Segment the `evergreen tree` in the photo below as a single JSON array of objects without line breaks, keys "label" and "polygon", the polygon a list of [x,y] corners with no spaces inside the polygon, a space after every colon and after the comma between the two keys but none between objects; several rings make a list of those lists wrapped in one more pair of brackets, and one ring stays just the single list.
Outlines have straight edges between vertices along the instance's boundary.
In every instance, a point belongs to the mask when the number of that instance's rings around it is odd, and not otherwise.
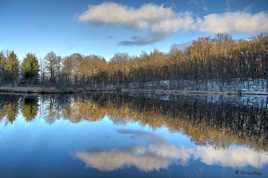
[{"label": "evergreen tree", "polygon": [[16,82],[18,78],[19,74],[19,62],[15,53],[13,52],[15,51],[11,51],[8,55],[6,61],[4,65],[4,71],[5,69],[6,76],[5,76],[7,80],[12,80],[12,82]]},{"label": "evergreen tree", "polygon": [[39,77],[39,66],[37,58],[35,55],[28,53],[30,54],[27,54],[22,63],[21,70],[22,70],[22,74],[24,79],[32,81],[36,81]]}]

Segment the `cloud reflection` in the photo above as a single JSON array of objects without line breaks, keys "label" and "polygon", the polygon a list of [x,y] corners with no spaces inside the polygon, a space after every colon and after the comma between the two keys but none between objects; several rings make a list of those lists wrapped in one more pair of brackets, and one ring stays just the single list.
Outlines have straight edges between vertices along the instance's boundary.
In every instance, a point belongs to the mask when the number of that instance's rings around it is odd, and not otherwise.
[{"label": "cloud reflection", "polygon": [[169,143],[163,138],[149,132],[134,130],[119,130],[119,133],[130,135],[135,137],[140,135],[140,139],[144,139],[149,142],[152,142],[147,145],[140,145],[127,148],[108,150],[97,151],[81,152],[77,152],[76,156],[88,166],[95,168],[101,171],[112,171],[127,167],[135,167],[140,170],[145,172],[163,169],[167,169],[170,165],[178,162],[184,165],[193,160],[198,160],[207,165],[214,165],[226,167],[239,167],[250,166],[256,168],[260,168],[268,164],[268,153],[264,151],[258,151],[247,147],[239,146],[231,146],[227,148],[217,148],[210,145],[205,145],[194,147],[184,148],[186,147],[178,147]]},{"label": "cloud reflection", "polygon": [[77,157],[83,161],[87,166],[96,168],[97,169],[103,171],[111,171],[119,169],[125,167],[129,166],[133,166],[143,171],[148,171],[157,170],[161,168],[167,168],[169,164],[170,163],[168,159],[162,158],[156,155],[151,153],[150,151],[143,147],[135,147],[125,150],[115,150],[109,151],[93,152],[89,153],[85,152],[81,152],[77,154]]},{"label": "cloud reflection", "polygon": [[238,167],[251,166],[256,168],[260,168],[268,164],[268,152],[262,151],[257,151],[253,149],[247,147],[237,146],[232,146],[228,148],[217,148],[210,146],[198,146],[193,155],[194,158],[199,159],[204,163],[208,165],[216,165],[228,167]]}]

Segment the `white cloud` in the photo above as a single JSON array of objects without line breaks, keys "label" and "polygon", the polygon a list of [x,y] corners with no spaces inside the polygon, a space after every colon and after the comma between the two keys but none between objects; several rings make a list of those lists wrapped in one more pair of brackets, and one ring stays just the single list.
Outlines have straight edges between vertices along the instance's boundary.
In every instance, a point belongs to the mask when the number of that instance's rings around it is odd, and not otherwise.
[{"label": "white cloud", "polygon": [[146,4],[137,9],[136,9],[110,2],[108,3],[107,2],[97,5],[89,6],[88,10],[79,16],[79,21],[86,21],[93,22],[101,24],[124,25],[126,26],[144,30],[145,29],[161,33],[177,31],[179,29],[189,29],[193,21],[191,15],[187,13],[177,14],[170,8],[160,5],[160,6],[153,4]]},{"label": "white cloud", "polygon": [[257,14],[252,14],[245,12],[225,12],[227,13],[217,14],[209,14],[205,16],[201,19],[199,21],[199,27],[201,31],[209,32],[214,33],[253,33],[268,32],[268,14],[263,12],[255,13]]},{"label": "white cloud", "polygon": [[180,31],[189,31],[193,30],[214,33],[253,33],[268,32],[268,14],[265,12],[261,12],[254,14],[241,11],[235,12],[215,13],[209,14],[203,17],[194,18],[190,12],[175,12],[172,8],[154,4],[145,4],[138,8],[134,8],[111,2],[105,2],[101,4],[88,6],[88,9],[79,16],[79,21],[107,25],[120,25],[143,32],[147,32],[147,36],[135,36],[128,40],[122,41],[118,44],[125,45],[144,45],[160,41],[171,35],[172,33]]},{"label": "white cloud", "polygon": [[125,45],[143,45],[160,41],[171,35],[172,33],[180,31],[187,31],[194,30],[212,33],[253,33],[268,32],[268,14],[264,12],[260,12],[255,14],[240,11],[236,12],[216,13],[209,14],[203,17],[194,18],[190,12],[175,12],[172,8],[154,4],[145,4],[138,8],[134,8],[111,2],[105,2],[101,4],[88,6],[88,9],[79,16],[79,21],[107,25],[119,25],[140,31],[147,32],[147,36],[132,37],[130,40],[122,41],[118,44]]},{"label": "white cloud", "polygon": [[86,11],[79,16],[79,20],[83,22],[90,22],[99,24],[112,25],[119,25],[128,27],[137,30],[145,31],[149,33],[148,36],[144,37],[133,38],[122,42],[119,44],[128,45],[135,45],[142,44],[142,45],[159,41],[165,38],[170,35],[170,34],[179,30],[188,30],[192,29],[194,25],[193,22],[194,22],[191,14],[183,12],[184,13],[178,13],[174,12],[171,8],[160,5],[150,4],[146,4],[136,9],[111,2],[107,2],[97,5],[89,6],[87,11]]}]

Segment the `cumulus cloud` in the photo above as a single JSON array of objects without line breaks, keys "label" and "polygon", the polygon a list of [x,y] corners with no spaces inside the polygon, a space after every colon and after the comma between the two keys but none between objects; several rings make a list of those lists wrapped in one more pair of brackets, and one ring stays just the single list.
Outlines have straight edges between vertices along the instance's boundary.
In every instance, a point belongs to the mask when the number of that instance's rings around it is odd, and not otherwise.
[{"label": "cumulus cloud", "polygon": [[209,14],[205,16],[201,19],[199,19],[199,26],[201,31],[209,32],[214,33],[253,33],[268,32],[268,14],[263,12],[255,13],[257,14],[252,14],[245,12],[225,12],[227,13],[217,14]]},{"label": "cumulus cloud", "polygon": [[134,37],[132,39],[120,42],[121,45],[142,45],[151,43],[159,41],[165,38],[170,35],[170,34],[179,30],[189,30],[193,28],[193,19],[190,13],[185,12],[181,13],[176,13],[171,8],[160,5],[150,4],[146,4],[137,9],[110,2],[106,2],[101,4],[89,6],[88,9],[79,16],[79,20],[83,22],[89,22],[98,24],[111,25],[118,25],[125,26],[132,29],[148,32],[148,35],[144,36]]},{"label": "cumulus cloud", "polygon": [[104,25],[115,25],[124,26],[139,31],[146,32],[144,36],[135,36],[128,40],[122,41],[118,44],[123,45],[144,45],[160,41],[166,38],[175,32],[182,31],[189,31],[193,30],[214,33],[253,33],[268,32],[268,14],[265,12],[260,12],[253,14],[241,11],[235,12],[216,13],[208,14],[206,16],[194,18],[190,12],[175,12],[172,8],[154,4],[145,4],[138,8],[134,8],[111,2],[104,2],[104,3],[89,6],[88,9],[79,16],[79,21],[99,24]]}]

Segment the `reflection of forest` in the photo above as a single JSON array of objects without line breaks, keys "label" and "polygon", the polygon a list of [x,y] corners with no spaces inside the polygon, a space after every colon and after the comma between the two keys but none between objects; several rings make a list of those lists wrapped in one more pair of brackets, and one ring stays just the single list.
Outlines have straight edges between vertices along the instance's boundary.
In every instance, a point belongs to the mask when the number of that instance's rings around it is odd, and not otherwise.
[{"label": "reflection of forest", "polygon": [[49,123],[53,123],[56,120],[61,118],[70,120],[72,122],[79,122],[83,120],[97,121],[103,119],[105,115],[109,116],[112,121],[117,124],[122,124],[130,122],[137,122],[143,125],[148,125],[154,128],[166,127],[172,132],[182,131],[191,137],[193,141],[202,144],[209,142],[222,145],[227,145],[233,143],[248,144],[263,148],[267,147],[268,131],[268,113],[267,109],[250,106],[244,106],[223,102],[211,103],[205,100],[201,100],[188,96],[180,96],[175,98],[176,101],[171,102],[154,99],[146,99],[142,97],[137,98],[125,96],[103,95],[77,96],[57,96],[59,95],[36,97],[37,96],[26,97],[5,95],[0,98],[0,119],[9,123],[13,123],[20,108],[25,120],[30,121],[34,119],[38,113]]}]

